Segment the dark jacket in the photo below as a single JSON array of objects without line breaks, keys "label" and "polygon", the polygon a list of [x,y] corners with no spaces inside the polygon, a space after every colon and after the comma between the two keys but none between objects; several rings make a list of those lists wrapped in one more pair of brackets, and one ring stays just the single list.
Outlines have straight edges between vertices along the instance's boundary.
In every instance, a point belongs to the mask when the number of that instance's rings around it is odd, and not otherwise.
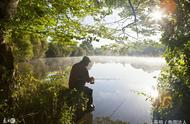
[{"label": "dark jacket", "polygon": [[80,62],[73,65],[71,71],[69,79],[69,88],[75,88],[82,87],[84,86],[86,82],[90,82],[90,79],[88,71],[85,64],[81,61]]}]

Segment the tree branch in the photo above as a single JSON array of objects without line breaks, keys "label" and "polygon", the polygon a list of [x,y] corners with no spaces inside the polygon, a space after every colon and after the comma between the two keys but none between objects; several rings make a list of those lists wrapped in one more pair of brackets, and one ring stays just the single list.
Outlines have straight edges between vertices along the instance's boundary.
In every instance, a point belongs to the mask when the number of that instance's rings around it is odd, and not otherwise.
[{"label": "tree branch", "polygon": [[127,26],[122,27],[122,31],[126,30],[124,29],[126,28],[136,23],[137,22],[133,22],[126,25]]},{"label": "tree branch", "polygon": [[128,25],[123,27],[122,30],[123,30],[130,25],[135,24],[136,24],[136,28],[137,36],[138,38],[138,33],[137,22],[137,18],[135,10],[131,2],[131,0],[128,0],[128,2],[132,10],[132,13],[134,17],[134,22],[129,24]]}]

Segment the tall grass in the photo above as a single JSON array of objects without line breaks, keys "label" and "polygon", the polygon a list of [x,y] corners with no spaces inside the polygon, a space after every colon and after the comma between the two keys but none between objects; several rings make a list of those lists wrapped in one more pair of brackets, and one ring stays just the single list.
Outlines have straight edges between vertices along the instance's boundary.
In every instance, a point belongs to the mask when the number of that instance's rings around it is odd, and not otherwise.
[{"label": "tall grass", "polygon": [[36,79],[32,73],[24,74],[18,74],[15,78],[15,82],[12,95],[13,101],[13,106],[12,110],[13,115],[12,116],[16,119],[16,123],[37,124],[70,124],[74,122],[77,118],[76,112],[77,113],[82,112],[86,107],[87,99],[88,98],[84,97],[84,94],[79,92],[80,91],[73,90],[69,90],[67,84],[68,80],[67,76],[70,69],[65,69],[64,71],[60,71],[50,75],[43,79]]}]

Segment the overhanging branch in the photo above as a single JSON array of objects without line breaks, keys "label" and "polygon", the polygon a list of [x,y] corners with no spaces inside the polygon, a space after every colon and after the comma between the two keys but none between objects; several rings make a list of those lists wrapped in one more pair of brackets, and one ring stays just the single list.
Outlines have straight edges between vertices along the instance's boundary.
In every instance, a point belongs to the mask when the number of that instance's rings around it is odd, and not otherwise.
[{"label": "overhanging branch", "polygon": [[137,18],[135,10],[131,2],[131,0],[128,0],[128,2],[131,8],[133,16],[134,16],[134,22],[131,23],[123,27],[122,29],[124,32],[125,28],[126,28],[131,25],[133,24],[137,25],[136,26],[137,37],[138,37],[138,33],[137,22]]}]

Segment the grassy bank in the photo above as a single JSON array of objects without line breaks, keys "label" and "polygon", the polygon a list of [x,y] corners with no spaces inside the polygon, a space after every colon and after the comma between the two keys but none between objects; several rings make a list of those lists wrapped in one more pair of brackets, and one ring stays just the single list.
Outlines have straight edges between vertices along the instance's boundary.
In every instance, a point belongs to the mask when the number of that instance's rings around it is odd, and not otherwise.
[{"label": "grassy bank", "polygon": [[[87,98],[83,96],[85,95],[83,93],[79,93],[79,91],[73,90],[68,89],[68,73],[70,70],[69,68],[62,71],[60,71],[53,74],[49,74],[43,79],[39,79],[35,77],[32,73],[26,73],[22,74],[18,72],[17,73],[12,91],[12,94],[13,104],[10,108],[9,112],[11,117],[9,118],[14,118],[16,119],[16,123],[35,124],[69,124],[73,122],[80,116],[75,114],[84,111],[86,106]],[[2,116],[5,113],[1,112]]]}]

